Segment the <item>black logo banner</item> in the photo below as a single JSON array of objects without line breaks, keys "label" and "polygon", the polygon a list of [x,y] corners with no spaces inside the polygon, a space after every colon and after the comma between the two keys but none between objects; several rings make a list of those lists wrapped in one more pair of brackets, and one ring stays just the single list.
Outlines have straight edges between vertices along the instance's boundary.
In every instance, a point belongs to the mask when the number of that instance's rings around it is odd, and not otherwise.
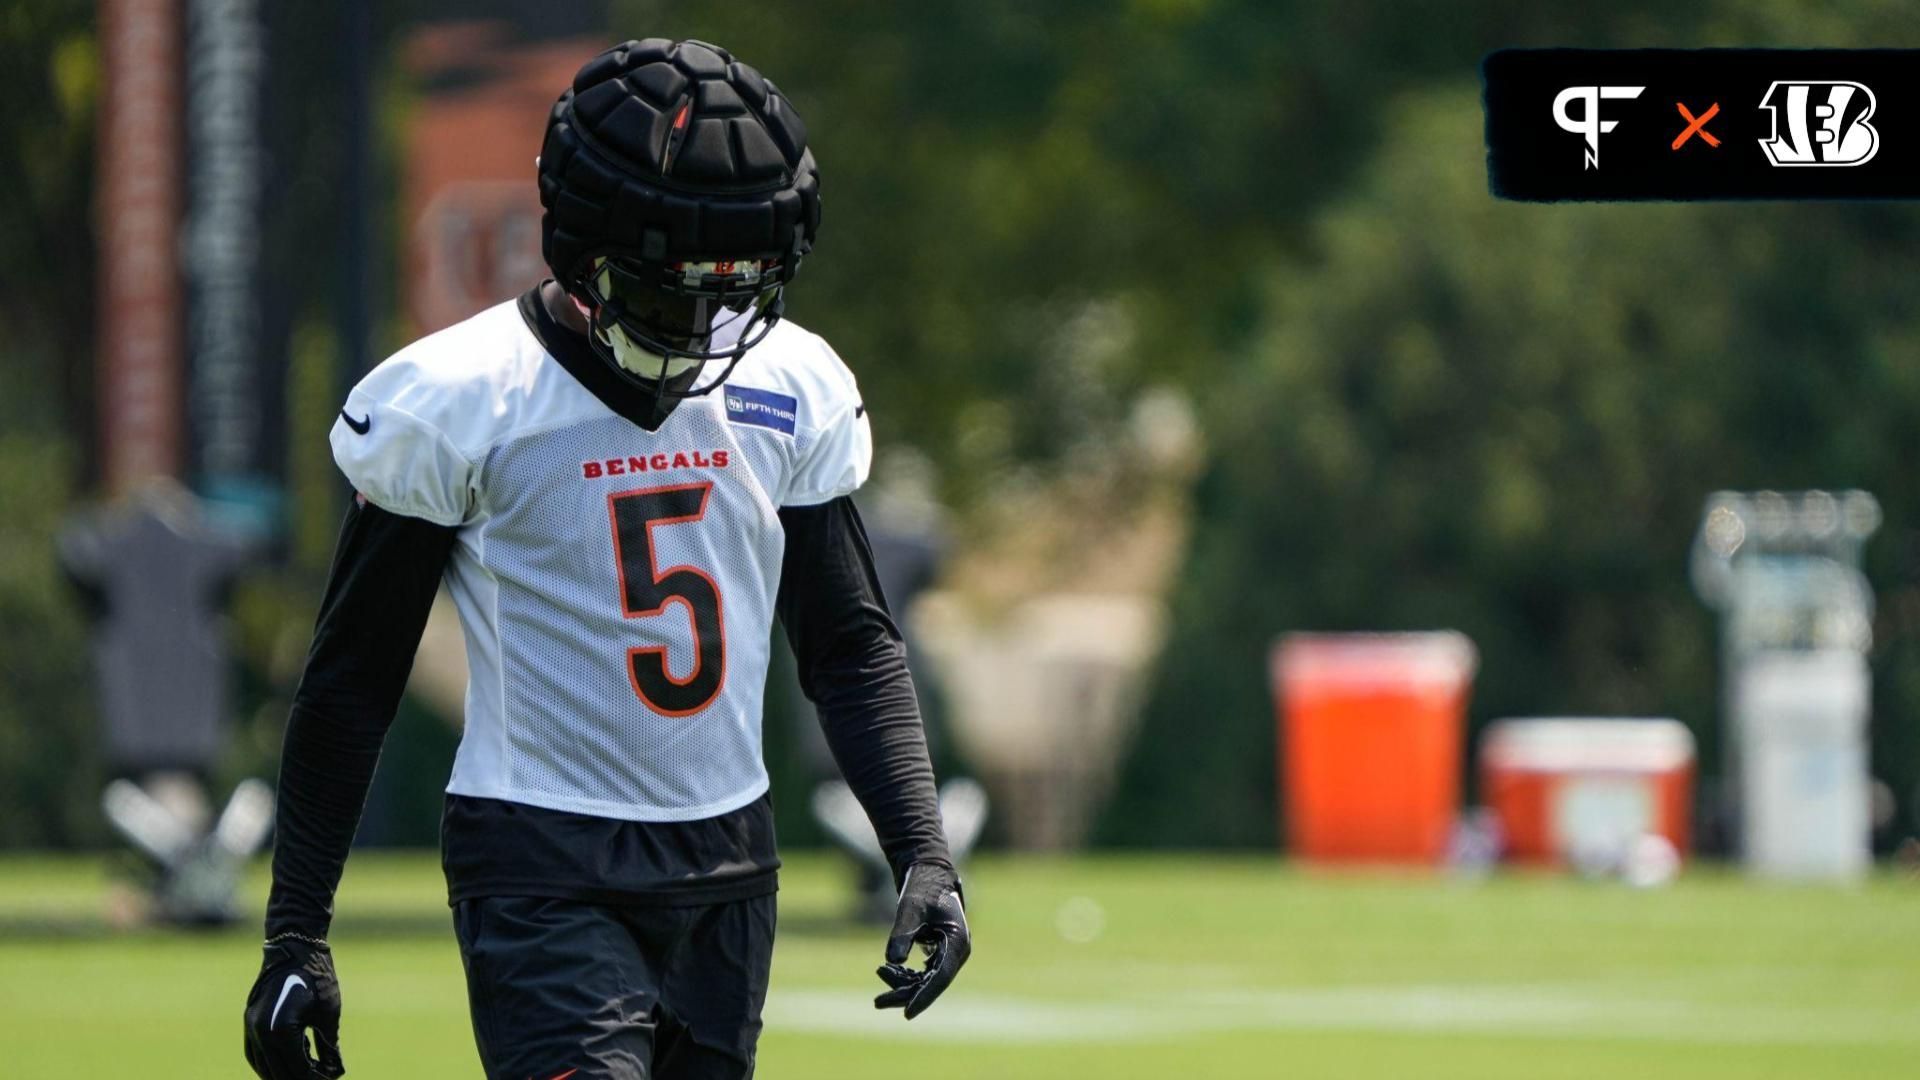
[{"label": "black logo banner", "polygon": [[1547,49],[1494,51],[1482,64],[1490,188],[1496,196],[1517,200],[1920,199],[1920,50],[1614,50]]}]

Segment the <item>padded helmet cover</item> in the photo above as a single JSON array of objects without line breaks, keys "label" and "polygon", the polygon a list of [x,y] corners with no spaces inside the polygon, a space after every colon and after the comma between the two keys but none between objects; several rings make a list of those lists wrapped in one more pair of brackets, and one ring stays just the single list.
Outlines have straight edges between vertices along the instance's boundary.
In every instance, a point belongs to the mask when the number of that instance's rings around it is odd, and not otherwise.
[{"label": "padded helmet cover", "polygon": [[819,219],[818,174],[799,115],[774,85],[725,50],[703,42],[649,39],[617,45],[586,62],[551,111],[538,169],[544,258],[561,284],[578,295],[591,257],[616,256],[655,264],[748,259],[778,260],[763,285],[776,285],[790,278],[815,237]]}]

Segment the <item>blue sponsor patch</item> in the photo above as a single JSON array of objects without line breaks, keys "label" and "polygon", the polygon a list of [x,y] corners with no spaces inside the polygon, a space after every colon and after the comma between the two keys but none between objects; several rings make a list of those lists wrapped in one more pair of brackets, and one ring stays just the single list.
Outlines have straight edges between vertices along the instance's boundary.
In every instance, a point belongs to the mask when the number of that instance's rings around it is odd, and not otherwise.
[{"label": "blue sponsor patch", "polygon": [[762,426],[794,436],[797,419],[797,401],[794,397],[769,391],[745,387],[729,386],[724,389],[724,404],[729,421]]}]

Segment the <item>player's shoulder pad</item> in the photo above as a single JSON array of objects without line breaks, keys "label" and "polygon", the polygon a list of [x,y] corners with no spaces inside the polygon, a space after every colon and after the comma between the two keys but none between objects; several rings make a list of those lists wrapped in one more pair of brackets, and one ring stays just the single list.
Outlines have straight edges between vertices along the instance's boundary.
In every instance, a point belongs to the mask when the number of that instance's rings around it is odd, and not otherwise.
[{"label": "player's shoulder pad", "polygon": [[843,415],[862,408],[858,384],[851,369],[822,337],[784,319],[729,379],[729,387],[767,390],[794,398],[797,410],[796,424],[805,432],[818,432],[831,426]]},{"label": "player's shoulder pad", "polygon": [[512,423],[539,360],[514,304],[509,302],[418,340],[375,367],[351,390],[329,435],[335,460],[357,491],[383,509],[449,526],[466,522],[472,509],[478,461]]},{"label": "player's shoulder pad", "polygon": [[[865,481],[871,466],[872,440],[865,405],[853,372],[825,339],[789,321],[783,321],[728,381],[727,390],[759,390],[793,400],[794,471],[780,504],[785,505],[814,505],[854,491]],[[754,402],[727,401],[730,418],[738,407],[752,408]]]}]

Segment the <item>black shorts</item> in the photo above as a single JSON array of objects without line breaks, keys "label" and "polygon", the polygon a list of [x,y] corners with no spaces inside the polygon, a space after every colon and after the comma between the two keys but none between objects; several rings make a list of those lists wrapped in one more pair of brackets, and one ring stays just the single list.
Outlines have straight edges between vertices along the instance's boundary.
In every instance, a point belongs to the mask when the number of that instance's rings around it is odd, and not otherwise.
[{"label": "black shorts", "polygon": [[474,1031],[486,1077],[490,1080],[665,1080],[752,1077],[776,926],[774,894],[723,903],[680,907],[622,907],[534,897],[480,897],[455,903],[454,921],[467,978]]}]

